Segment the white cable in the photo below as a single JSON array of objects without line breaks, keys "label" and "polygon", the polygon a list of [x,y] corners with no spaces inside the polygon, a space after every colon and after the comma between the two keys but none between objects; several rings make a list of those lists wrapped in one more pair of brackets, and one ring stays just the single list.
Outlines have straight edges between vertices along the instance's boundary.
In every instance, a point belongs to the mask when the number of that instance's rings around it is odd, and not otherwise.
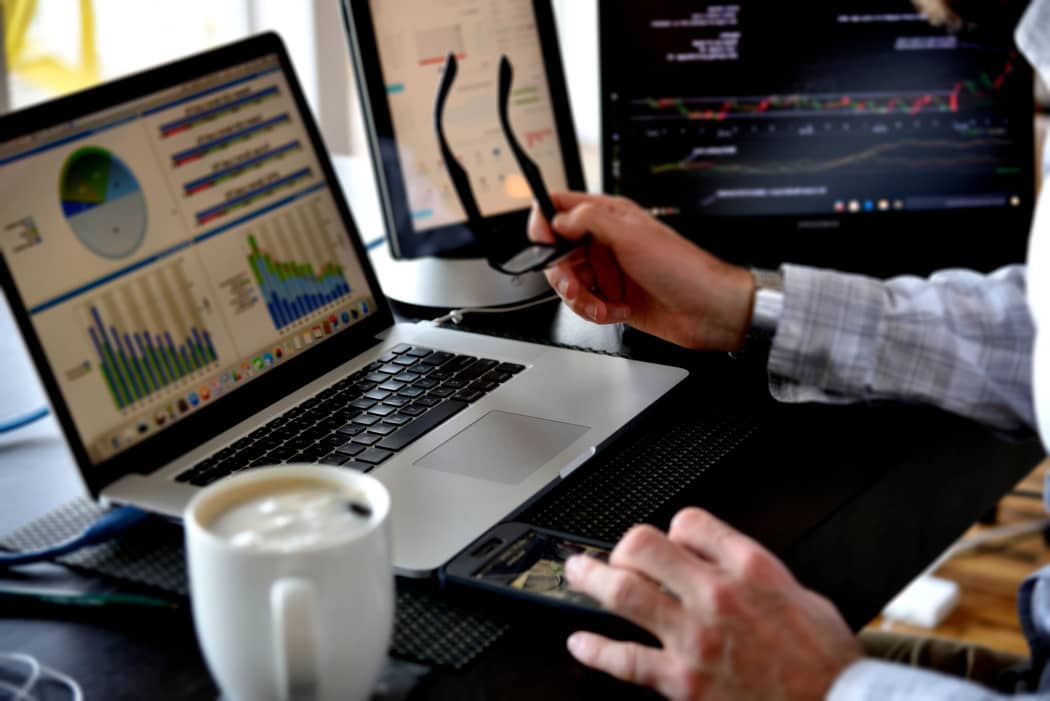
[{"label": "white cable", "polygon": [[462,321],[464,316],[468,314],[484,313],[489,314],[498,314],[518,311],[559,299],[558,294],[552,294],[536,300],[511,306],[466,308],[456,309],[440,317],[433,319],[426,323],[430,325],[438,325],[450,321],[457,325]]},{"label": "white cable", "polygon": [[1050,519],[1040,519],[990,528],[959,540],[951,546],[929,566],[924,570],[923,574],[929,574],[936,570],[950,558],[967,551],[975,549],[995,542],[1008,540],[1032,533],[1041,531],[1050,525]]},{"label": "white cable", "polygon": [[83,694],[82,689],[78,683],[71,677],[50,667],[43,665],[39,665],[43,673],[66,685],[70,689],[72,701],[83,701]]},{"label": "white cable", "polygon": [[12,694],[11,701],[37,701],[36,697],[29,694],[19,687],[4,681],[0,681],[0,692],[9,692]]},{"label": "white cable", "polygon": [[40,676],[41,671],[39,662],[32,656],[22,653],[0,653],[0,658],[12,660],[25,664],[29,668],[29,673],[27,678],[18,692],[19,697],[26,696],[30,690],[34,687]]},{"label": "white cable", "polygon": [[72,701],[83,701],[83,692],[81,687],[72,677],[40,663],[35,657],[24,653],[0,653],[0,660],[12,660],[26,665],[29,671],[26,681],[20,687],[0,679],[0,690],[5,690],[14,694],[12,701],[36,701],[37,697],[30,692],[41,682],[54,680],[70,689]]}]

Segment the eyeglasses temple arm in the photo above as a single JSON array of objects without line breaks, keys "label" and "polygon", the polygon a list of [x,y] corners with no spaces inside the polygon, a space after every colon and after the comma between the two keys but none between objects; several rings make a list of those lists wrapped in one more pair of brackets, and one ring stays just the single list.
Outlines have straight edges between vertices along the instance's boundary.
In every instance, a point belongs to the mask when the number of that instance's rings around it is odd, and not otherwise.
[{"label": "eyeglasses temple arm", "polygon": [[439,148],[454,189],[467,217],[468,225],[477,236],[482,234],[483,219],[465,169],[461,166],[448,144],[443,125],[443,118],[446,103],[458,71],[458,62],[455,54],[450,52],[447,57],[445,67],[437,93],[434,111],[434,127],[438,138]]},{"label": "eyeglasses temple arm", "polygon": [[521,146],[516,137],[511,127],[509,117],[509,105],[511,89],[513,81],[513,69],[507,57],[503,56],[500,61],[499,74],[499,112],[501,128],[521,171],[525,177],[542,213],[549,224],[553,219],[557,212],[542,177],[540,169]]}]

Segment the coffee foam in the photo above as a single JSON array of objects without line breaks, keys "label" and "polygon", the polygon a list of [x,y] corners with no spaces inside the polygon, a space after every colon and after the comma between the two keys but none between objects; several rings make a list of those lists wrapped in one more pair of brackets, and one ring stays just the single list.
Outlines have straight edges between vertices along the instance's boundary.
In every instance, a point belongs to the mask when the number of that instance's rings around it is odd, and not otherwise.
[{"label": "coffee foam", "polygon": [[295,480],[253,485],[253,489],[233,495],[225,507],[217,510],[206,526],[207,530],[236,548],[288,552],[325,547],[344,542],[368,531],[373,525],[374,515],[364,494],[340,485],[312,480]]}]

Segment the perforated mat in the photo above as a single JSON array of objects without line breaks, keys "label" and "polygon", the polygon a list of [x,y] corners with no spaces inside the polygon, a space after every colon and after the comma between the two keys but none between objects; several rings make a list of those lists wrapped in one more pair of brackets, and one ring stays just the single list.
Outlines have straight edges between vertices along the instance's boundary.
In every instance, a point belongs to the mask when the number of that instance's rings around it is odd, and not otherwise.
[{"label": "perforated mat", "polygon": [[[508,626],[490,614],[481,614],[447,603],[436,594],[398,582],[395,630],[391,653],[398,658],[459,669],[468,663],[502,635]],[[159,520],[142,524],[113,541],[63,556],[60,561],[78,569],[152,587],[183,596],[188,595],[181,527]],[[12,550],[22,551],[39,549],[74,536],[104,513],[105,509],[86,499],[76,499],[1,539],[0,545]]]},{"label": "perforated mat", "polygon": [[[572,479],[540,500],[520,518],[534,524],[614,543],[633,524],[645,521],[751,435],[756,425],[746,417],[708,422],[686,421],[650,421],[622,448],[592,460]],[[461,669],[494,642],[509,628],[490,611],[478,612],[447,603],[437,592],[414,583],[398,583],[396,626],[391,654],[403,659]],[[160,520],[142,525],[115,540],[62,557],[59,561],[79,569],[184,595],[188,594],[181,527]],[[105,511],[87,499],[77,499],[0,539],[0,546],[19,551],[39,549],[75,536]]]}]

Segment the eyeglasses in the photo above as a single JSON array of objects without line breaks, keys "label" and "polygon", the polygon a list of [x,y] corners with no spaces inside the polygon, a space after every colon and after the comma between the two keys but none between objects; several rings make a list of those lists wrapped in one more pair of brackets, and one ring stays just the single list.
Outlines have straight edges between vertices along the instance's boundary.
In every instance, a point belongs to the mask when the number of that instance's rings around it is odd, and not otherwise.
[{"label": "eyeglasses", "polygon": [[[507,246],[498,233],[487,226],[479,208],[467,173],[450,148],[444,132],[443,121],[445,107],[458,71],[458,60],[451,52],[447,58],[443,75],[437,93],[434,118],[439,147],[455,191],[466,214],[468,226],[478,239],[492,268],[509,275],[520,275],[545,269],[584,245],[585,241],[570,241],[558,238],[554,244],[534,243],[523,238],[521,245]],[[540,169],[521,146],[509,123],[509,106],[513,75],[513,69],[508,57],[502,56],[499,68],[499,115],[501,127],[513,155],[544,217],[551,223],[557,212],[542,178]]]}]

